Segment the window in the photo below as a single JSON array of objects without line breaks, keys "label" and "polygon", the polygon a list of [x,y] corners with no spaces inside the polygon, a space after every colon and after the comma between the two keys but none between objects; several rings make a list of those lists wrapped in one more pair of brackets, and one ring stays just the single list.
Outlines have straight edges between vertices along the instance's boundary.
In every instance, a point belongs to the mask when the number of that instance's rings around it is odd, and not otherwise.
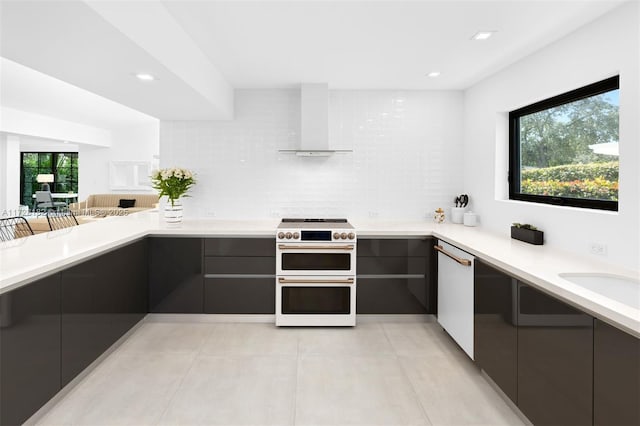
[{"label": "window", "polygon": [[78,193],[78,152],[21,152],[20,199],[22,204],[30,207],[33,203],[32,194],[39,190],[42,185],[35,180],[38,174],[54,174],[54,182],[49,186],[52,193]]},{"label": "window", "polygon": [[509,113],[510,133],[510,158],[509,191],[510,199],[542,203],[618,211],[618,205],[619,77],[616,76],[513,111]]}]

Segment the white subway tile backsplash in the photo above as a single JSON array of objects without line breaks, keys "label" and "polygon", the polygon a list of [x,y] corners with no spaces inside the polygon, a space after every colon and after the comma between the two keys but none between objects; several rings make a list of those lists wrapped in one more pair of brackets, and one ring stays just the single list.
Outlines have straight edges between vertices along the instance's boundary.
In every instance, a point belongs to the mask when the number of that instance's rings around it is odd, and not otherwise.
[{"label": "white subway tile backsplash", "polygon": [[161,122],[160,162],[162,167],[177,166],[190,168],[197,173],[198,182],[185,202],[185,216],[248,219],[291,216],[345,216],[351,218],[420,219],[439,206],[448,206],[462,187],[462,94],[458,92],[404,91],[330,91],[330,144],[337,149],[352,149],[353,153],[339,153],[323,158],[303,158],[277,151],[283,149],[294,149],[299,142],[300,126],[300,98],[298,90],[237,90],[235,100],[236,108],[234,120],[202,122]]}]

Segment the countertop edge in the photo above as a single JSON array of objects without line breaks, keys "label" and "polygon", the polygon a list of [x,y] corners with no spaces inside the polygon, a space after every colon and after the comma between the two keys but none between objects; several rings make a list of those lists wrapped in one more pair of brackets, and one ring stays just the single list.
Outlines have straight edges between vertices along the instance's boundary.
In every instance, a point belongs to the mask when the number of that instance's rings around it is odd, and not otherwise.
[{"label": "countertop edge", "polygon": [[[518,279],[633,335],[640,339],[640,315],[636,310],[602,296],[603,301],[596,301],[597,296],[579,288],[567,289],[565,285],[560,286],[553,282],[558,279],[551,274],[534,273],[535,268],[527,268],[508,261],[507,256],[497,257],[490,251],[473,245],[473,238],[493,239],[500,244],[525,244],[509,242],[504,236],[499,236],[477,229],[460,231],[464,228],[448,227],[432,227],[427,224],[419,224],[421,229],[411,226],[394,229],[375,229],[365,226],[357,232],[360,239],[377,238],[422,238],[432,236],[447,242],[514,276]],[[139,225],[146,225],[117,237],[103,244],[94,243],[90,249],[80,251],[68,256],[63,256],[51,262],[33,268],[29,267],[7,279],[0,280],[0,295],[19,288],[45,276],[50,275],[73,265],[105,253],[136,240],[148,237],[201,238],[215,237],[222,238],[275,238],[275,225],[272,230],[253,227],[240,231],[236,229],[217,229],[202,225],[189,229],[179,227],[173,228],[156,226],[140,221]],[[515,249],[528,250],[536,250],[529,247],[514,245]],[[486,245],[492,245],[490,240]]]}]

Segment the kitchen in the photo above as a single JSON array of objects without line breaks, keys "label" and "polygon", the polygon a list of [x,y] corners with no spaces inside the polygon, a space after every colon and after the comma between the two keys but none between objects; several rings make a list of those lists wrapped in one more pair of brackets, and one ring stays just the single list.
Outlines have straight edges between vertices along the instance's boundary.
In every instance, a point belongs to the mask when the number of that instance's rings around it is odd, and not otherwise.
[{"label": "kitchen", "polygon": [[[638,145],[621,142],[620,208],[617,213],[509,201],[501,174],[507,170],[507,145],[501,134],[507,134],[505,113],[518,107],[596,81],[617,72],[621,75],[620,120],[620,141],[638,139],[638,96],[624,94],[638,92],[637,5],[632,2],[613,9],[590,23],[557,40],[485,76],[475,69],[477,81],[465,90],[371,90],[374,84],[345,90],[329,80],[329,138],[334,148],[349,151],[322,158],[303,158],[281,151],[297,147],[300,118],[300,94],[297,88],[276,89],[258,88],[236,89],[233,121],[187,121],[177,118],[163,119],[160,124],[160,165],[165,166],[179,165],[197,171],[200,180],[185,203],[184,232],[198,236],[198,225],[189,230],[189,216],[208,229],[207,221],[247,221],[233,231],[257,236],[266,231],[272,239],[279,220],[288,217],[347,217],[356,229],[358,239],[384,236],[407,237],[434,235],[432,212],[442,206],[447,212],[456,194],[470,193],[472,207],[479,217],[477,232],[495,233],[503,237],[504,258],[491,253],[496,266],[515,268],[508,271],[532,283],[545,279],[528,271],[538,268],[538,274],[546,274],[540,266],[556,255],[554,250],[565,251],[595,265],[607,264],[607,270],[638,270],[638,169],[632,166],[640,159]],[[545,231],[545,257],[533,257],[529,265],[521,266],[508,237],[508,226],[515,221],[534,223]],[[454,234],[462,232],[456,225],[447,225],[453,234],[440,230],[441,236],[475,254],[492,252],[489,237],[483,234],[472,242]],[[66,260],[58,259],[50,267],[51,272],[85,257],[69,246]],[[604,258],[588,253],[591,242],[603,243],[608,249]],[[103,250],[96,242],[104,238],[97,230],[91,250],[95,254]],[[567,263],[555,272],[573,272],[577,266]],[[147,225],[140,224],[140,231],[132,230],[135,235],[143,236]],[[55,242],[47,242],[45,246],[55,252]],[[253,221],[267,221],[267,226],[256,226]],[[422,80],[430,70],[419,70]],[[224,236],[224,229],[210,232]],[[3,257],[3,269],[11,270]],[[419,223],[418,228],[403,223]],[[591,60],[595,51],[599,61]],[[532,275],[521,277],[523,270]],[[588,53],[580,46],[590,46]]]}]

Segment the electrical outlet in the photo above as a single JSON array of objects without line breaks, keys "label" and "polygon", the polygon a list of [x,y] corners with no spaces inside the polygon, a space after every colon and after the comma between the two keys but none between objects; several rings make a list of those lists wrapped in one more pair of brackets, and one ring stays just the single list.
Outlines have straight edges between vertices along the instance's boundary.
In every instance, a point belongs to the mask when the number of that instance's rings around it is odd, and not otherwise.
[{"label": "electrical outlet", "polygon": [[378,216],[378,212],[374,211],[369,211],[368,214],[369,218],[377,218]]},{"label": "electrical outlet", "polygon": [[604,256],[608,255],[607,254],[607,245],[602,243],[591,242],[589,248],[590,246],[590,253],[597,255]]}]

